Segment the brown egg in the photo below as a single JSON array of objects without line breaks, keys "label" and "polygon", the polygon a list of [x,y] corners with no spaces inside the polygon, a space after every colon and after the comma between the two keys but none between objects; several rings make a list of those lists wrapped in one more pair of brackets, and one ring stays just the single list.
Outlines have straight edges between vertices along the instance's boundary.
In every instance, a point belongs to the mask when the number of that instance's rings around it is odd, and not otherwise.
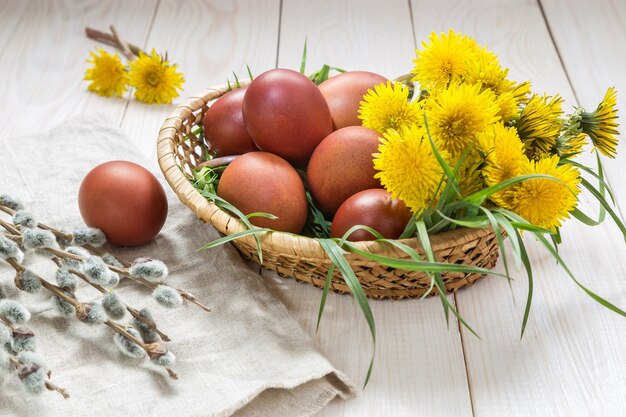
[{"label": "brown egg", "polygon": [[243,98],[246,91],[246,86],[229,92],[220,97],[205,113],[203,121],[204,135],[207,146],[216,153],[216,156],[239,155],[248,152],[258,150],[248,132],[244,123],[242,107]]},{"label": "brown egg", "polygon": [[348,126],[361,126],[361,121],[358,117],[358,111],[360,104],[368,90],[381,83],[385,83],[388,81],[385,77],[371,72],[361,71],[351,71],[330,78],[319,85],[319,88],[326,100],[330,110],[335,130]]},{"label": "brown egg", "polygon": [[258,148],[280,156],[297,166],[304,166],[317,145],[332,131],[332,121],[326,101],[317,86],[303,74],[287,69],[274,69],[266,72],[254,79],[248,88],[243,101],[243,114],[247,129]]},{"label": "brown egg", "polygon": [[[356,225],[364,225],[372,228],[388,239],[396,239],[400,237],[412,215],[411,212],[401,200],[391,198],[391,194],[383,189],[370,189],[359,192],[347,199],[338,209],[333,219],[331,231],[331,236],[341,238],[352,227]],[[375,236],[364,230],[357,230],[347,238],[352,241],[374,240]]]},{"label": "brown egg", "polygon": [[304,185],[298,173],[288,162],[276,155],[264,152],[250,152],[235,159],[223,172],[218,187],[218,195],[232,204],[245,214],[256,212],[271,213],[279,218],[275,219],[256,217],[250,218],[251,223],[259,227],[265,227],[280,231],[299,233],[303,228],[306,221],[308,208]]},{"label": "brown egg", "polygon": [[101,229],[105,234],[110,243],[120,246],[136,246],[141,245],[151,240],[158,234],[165,222],[167,215],[168,205],[165,193],[161,185],[154,175],[140,165],[126,161],[110,161],[97,166],[86,175],[81,184],[78,195],[78,202],[81,215],[86,225]]},{"label": "brown egg", "polygon": [[373,167],[372,153],[377,152],[379,141],[379,132],[360,126],[350,126],[338,130],[332,133],[319,144],[311,157],[307,170],[307,179],[311,194],[319,208],[331,217],[345,200],[352,195],[362,190],[381,187],[379,180],[373,177],[376,172]]}]

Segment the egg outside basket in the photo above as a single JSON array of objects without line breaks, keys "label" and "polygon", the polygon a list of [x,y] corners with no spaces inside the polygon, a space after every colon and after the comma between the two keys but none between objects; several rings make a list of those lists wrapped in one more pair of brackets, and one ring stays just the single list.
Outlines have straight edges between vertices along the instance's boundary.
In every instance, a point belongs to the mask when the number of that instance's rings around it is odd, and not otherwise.
[{"label": "egg outside basket", "polygon": [[[190,183],[192,170],[204,162],[202,137],[193,131],[202,123],[204,113],[210,103],[227,92],[227,85],[210,88],[180,105],[169,115],[160,129],[157,147],[159,165],[166,179],[181,201],[189,207],[201,221],[211,224],[224,235],[232,234],[247,229],[243,222],[223,211],[203,197]],[[317,239],[281,232],[259,234],[263,256],[262,267],[276,271],[279,275],[292,277],[299,281],[310,283],[319,288],[323,288],[331,261]],[[358,255],[348,254],[346,258],[359,279],[366,296],[377,299],[399,299],[420,297],[431,288],[431,278],[423,272],[407,271],[386,267]],[[490,269],[494,267],[498,257],[498,246],[496,237],[491,228],[481,229],[460,228],[431,236],[431,244],[437,261],[475,266]],[[441,274],[447,291],[453,292],[480,279],[483,274],[454,272]],[[374,254],[409,259],[408,255],[390,244],[374,242],[356,242],[360,249]],[[250,234],[232,241],[243,256],[259,263],[255,239]],[[336,268],[329,287],[332,291],[343,293],[351,291]],[[422,254],[418,238],[401,240]],[[438,293],[435,287],[430,294]],[[250,82],[244,81],[242,86]]]}]

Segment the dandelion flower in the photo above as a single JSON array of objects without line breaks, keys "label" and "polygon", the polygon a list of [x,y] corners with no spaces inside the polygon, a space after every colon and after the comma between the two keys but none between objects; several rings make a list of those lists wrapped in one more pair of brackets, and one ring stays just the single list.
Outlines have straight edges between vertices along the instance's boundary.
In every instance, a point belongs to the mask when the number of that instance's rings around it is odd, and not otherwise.
[{"label": "dandelion flower", "polygon": [[585,112],[582,113],[581,127],[583,132],[589,135],[595,147],[603,154],[611,158],[615,158],[618,141],[617,136],[619,133],[617,129],[619,125],[617,122],[618,117],[616,105],[617,95],[615,88],[611,87],[607,91],[602,101],[594,112],[589,113]]},{"label": "dandelion flower", "polygon": [[496,97],[496,102],[499,108],[498,116],[499,116],[501,121],[504,123],[508,122],[512,120],[517,116],[518,112],[518,101],[515,96],[513,92],[508,91]]},{"label": "dandelion flower", "polygon": [[[492,128],[478,135],[477,138],[478,147],[485,156],[485,161],[481,172],[486,186],[493,186],[505,180],[518,176],[523,165],[528,160],[524,152],[524,148],[515,128],[507,128],[502,123],[494,124]],[[490,198],[494,203],[500,205],[505,205],[503,200],[507,195],[507,190],[493,194]]]},{"label": "dandelion flower", "polygon": [[496,56],[490,53],[482,52],[477,58],[470,61],[466,64],[466,70],[463,79],[464,83],[473,84],[480,83],[483,89],[488,89],[492,91],[497,95],[502,94],[510,90],[515,83],[507,79],[508,69],[501,67]]},{"label": "dandelion flower", "polygon": [[480,91],[480,84],[471,85],[462,84],[451,86],[447,89],[439,91],[428,99],[426,114],[430,131],[439,149],[447,151],[455,158],[461,155],[473,141],[476,135],[485,130],[492,124],[498,121],[498,107],[495,101],[494,93],[489,90]]},{"label": "dandelion flower", "polygon": [[139,100],[147,103],[162,104],[166,104],[171,103],[174,98],[178,97],[184,81],[183,75],[177,71],[177,65],[172,65],[162,57],[153,49],[150,55],[145,54],[141,52],[139,57],[130,62],[129,84],[135,88],[135,97]]},{"label": "dandelion flower", "polygon": [[[414,212],[418,212],[426,208],[436,196],[437,188],[443,175],[443,171],[434,154],[429,140],[424,139],[424,130],[414,125],[410,127],[404,127],[400,131],[389,130],[383,134],[379,148],[379,153],[374,154],[374,168],[379,171],[375,177],[380,179],[386,190],[391,193],[393,198],[400,198]],[[446,159],[449,155],[443,150],[441,155]]]},{"label": "dandelion flower", "polygon": [[126,85],[128,81],[128,75],[117,53],[111,55],[101,48],[97,48],[99,55],[94,52],[89,52],[92,58],[86,61],[93,65],[85,71],[84,80],[91,81],[87,89],[102,96],[109,97],[114,95],[119,97],[127,90]]},{"label": "dandelion flower", "polygon": [[558,165],[560,157],[556,156],[541,159],[537,161],[529,161],[523,164],[520,174],[544,174],[553,176],[561,182],[549,179],[535,179],[527,180],[513,187],[510,191],[510,198],[507,209],[512,210],[531,223],[554,231],[561,226],[563,220],[569,218],[569,214],[576,206],[578,201],[577,196],[579,192],[580,174],[578,170],[570,164]]},{"label": "dandelion flower", "polygon": [[441,88],[445,88],[452,82],[461,81],[461,77],[465,74],[467,63],[471,61],[475,58],[478,47],[473,39],[467,37],[450,30],[448,34],[442,33],[439,35],[433,32],[429,37],[429,43],[422,42],[423,49],[415,51],[417,56],[414,61],[415,65],[413,72],[415,75],[413,79],[421,84],[422,88],[433,90]]},{"label": "dandelion flower", "polygon": [[563,125],[561,118],[563,114],[562,105],[563,99],[557,95],[553,97],[534,95],[524,107],[516,124],[517,131],[525,146],[527,156],[532,159],[539,159],[551,154]]},{"label": "dandelion flower", "polygon": [[386,84],[380,84],[375,86],[374,90],[368,90],[368,93],[364,96],[359,109],[359,117],[362,121],[362,125],[382,133],[386,132],[389,129],[397,129],[419,123],[421,119],[420,107],[416,104],[408,101],[409,89],[400,83],[392,84],[389,80]]}]

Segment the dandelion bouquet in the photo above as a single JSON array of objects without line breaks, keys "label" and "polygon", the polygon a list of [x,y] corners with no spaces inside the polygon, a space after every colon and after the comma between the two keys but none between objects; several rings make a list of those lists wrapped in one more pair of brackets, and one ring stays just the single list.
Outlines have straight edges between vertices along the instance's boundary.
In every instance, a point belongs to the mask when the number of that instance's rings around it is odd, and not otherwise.
[{"label": "dandelion bouquet", "polygon": [[[416,53],[413,72],[376,85],[359,98],[358,118],[363,126],[378,133],[377,151],[371,155],[376,178],[392,198],[402,202],[410,211],[410,219],[398,239],[388,237],[369,224],[355,224],[339,236],[331,234],[331,220],[308,194],[308,216],[303,233],[310,239],[284,234],[272,241],[273,229],[255,226],[255,218],[269,219],[276,218],[272,213],[258,211],[247,213],[219,196],[220,179],[224,171],[223,158],[213,158],[209,149],[195,137],[190,141],[203,149],[204,162],[192,167],[192,185],[212,204],[218,207],[217,212],[205,206],[197,209],[198,214],[228,235],[208,244],[207,249],[232,240],[247,255],[280,272],[290,274],[291,260],[302,254],[295,277],[320,274],[309,248],[321,248],[326,257],[319,263],[328,265],[321,280],[323,289],[318,316],[318,326],[333,277],[339,272],[345,285],[358,301],[375,341],[375,323],[364,289],[363,274],[355,270],[353,261],[358,258],[367,262],[374,280],[385,281],[384,273],[400,270],[407,275],[418,271],[427,277],[429,284],[424,295],[439,295],[447,318],[451,311],[473,334],[474,332],[447,299],[447,280],[451,274],[492,274],[510,278],[509,261],[514,259],[526,269],[529,283],[522,328],[523,333],[529,316],[533,287],[532,262],[529,258],[522,235],[536,238],[558,262],[581,289],[595,300],[618,314],[626,316],[626,312],[602,298],[581,284],[558,253],[561,226],[570,216],[588,225],[600,224],[608,213],[626,237],[626,228],[613,209],[611,192],[604,179],[602,157],[615,158],[618,143],[616,93],[611,87],[593,112],[577,106],[570,115],[563,111],[563,98],[533,92],[530,83],[510,80],[507,69],[501,66],[497,56],[467,36],[452,31],[440,34],[433,33]],[[435,251],[437,238],[454,230],[486,230],[492,233],[504,263],[504,274],[487,270],[492,264],[476,265],[453,259],[444,263]],[[600,204],[600,214],[594,219],[577,208],[582,193],[593,196]],[[351,241],[350,236],[357,231],[369,233],[378,245],[394,249],[383,253],[372,251],[370,246]],[[188,127],[173,140],[166,131],[160,141],[175,143],[208,133],[200,127],[194,131]],[[167,178],[184,201],[192,207],[197,206],[178,178]],[[328,79],[332,68],[326,65],[308,78],[318,85]],[[576,158],[590,147],[596,156],[597,166],[590,167]],[[159,154],[165,176],[181,172],[165,165],[170,155]],[[256,253],[240,242],[250,237],[256,242]],[[170,161],[172,165],[188,164],[189,145],[185,144],[184,162]],[[273,258],[265,263],[263,253],[268,247]],[[231,215],[240,219],[240,227],[234,228]],[[300,72],[304,74],[306,47]],[[294,249],[283,242],[300,245]],[[208,102],[217,95],[207,95]]]}]

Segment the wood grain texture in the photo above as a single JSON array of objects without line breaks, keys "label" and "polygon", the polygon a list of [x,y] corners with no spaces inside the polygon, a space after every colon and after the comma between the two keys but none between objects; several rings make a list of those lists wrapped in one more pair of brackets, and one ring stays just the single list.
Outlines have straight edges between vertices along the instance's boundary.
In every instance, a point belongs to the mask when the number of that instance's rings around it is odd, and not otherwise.
[{"label": "wood grain texture", "polygon": [[[89,57],[89,51],[100,45],[84,36],[84,26],[94,26],[104,29],[113,22],[128,39],[143,39],[147,36],[156,0],[145,0],[132,2],[88,0],[78,3],[71,1],[31,1],[9,0],[2,2],[1,9],[3,25],[0,25],[0,73],[3,79],[0,106],[4,134],[40,131],[57,125],[67,118],[83,112],[96,113],[109,118],[115,123],[120,123],[124,108],[125,98],[103,98],[87,91],[87,82],[82,80],[88,64],[84,61]],[[104,47],[111,53],[114,48]]]},{"label": "wood grain texture", "polygon": [[[407,416],[416,414],[425,415],[467,416],[472,414],[457,322],[453,319],[448,330],[439,299],[388,301],[370,301],[377,327],[377,349],[375,366],[370,384],[358,399],[347,402],[335,399],[319,416],[362,416],[366,415]],[[352,69],[370,70],[392,78],[408,72],[411,68],[414,55],[414,42],[409,5],[406,1],[396,0],[383,3],[378,1],[326,1],[284,0],[283,7],[278,66],[299,68],[304,40],[307,37],[307,71],[315,71],[324,64]],[[282,299],[308,333],[313,336],[324,354],[336,365],[359,383],[363,383],[371,354],[371,336],[358,305],[351,296],[329,295],[319,334],[314,333],[321,291],[291,280],[279,279],[272,273],[266,272],[266,279],[275,286]]]},{"label": "wood grain texture", "polygon": [[161,53],[168,51],[170,62],[177,63],[185,78],[184,91],[171,105],[148,105],[134,100],[130,102],[122,126],[136,144],[147,156],[156,161],[156,141],[160,127],[169,113],[186,98],[213,85],[225,83],[227,78],[234,80],[233,71],[243,78],[247,78],[246,64],[257,74],[275,66],[278,34],[279,0],[254,1],[250,0],[227,2],[215,0],[209,1],[188,1],[164,0],[160,2],[146,48],[154,48]]},{"label": "wood grain texture", "polygon": [[[604,309],[577,288],[560,267],[528,236],[527,243],[535,274],[535,296],[526,335],[520,342],[519,336],[527,288],[525,272],[515,272],[512,287],[514,303],[506,280],[491,278],[456,294],[460,312],[484,339],[480,341],[463,329],[463,339],[475,416],[572,416],[609,415],[621,406],[619,399],[625,390],[619,380],[626,376],[626,367],[619,358],[626,354],[626,348],[616,335],[626,331],[626,319]],[[531,79],[536,92],[560,93],[570,105],[576,102],[537,3],[524,1],[502,2],[437,2],[437,11],[432,13],[434,2],[413,1],[414,14],[423,17],[415,22],[417,38],[424,38],[430,30],[446,30],[450,27],[474,37],[500,55],[502,63],[511,69],[511,76],[516,79]],[[571,220],[563,229],[564,244],[561,248],[561,255],[580,280],[600,294],[621,306],[626,287],[623,279],[626,269],[618,254],[626,249],[617,229],[608,222],[598,228],[590,228]],[[583,197],[581,207],[588,212],[592,209],[588,198]],[[501,262],[496,270],[503,272],[503,266]]]}]

